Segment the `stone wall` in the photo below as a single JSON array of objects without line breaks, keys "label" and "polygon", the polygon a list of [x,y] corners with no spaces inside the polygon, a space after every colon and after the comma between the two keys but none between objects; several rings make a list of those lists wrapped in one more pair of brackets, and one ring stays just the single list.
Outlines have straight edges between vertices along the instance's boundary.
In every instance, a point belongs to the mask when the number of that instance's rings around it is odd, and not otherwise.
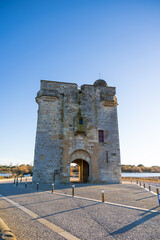
[{"label": "stone wall", "polygon": [[[117,101],[115,95],[115,87],[108,87],[105,81],[99,79],[92,85],[82,85],[80,91],[76,84],[50,81],[41,81],[41,88],[37,95],[36,100],[38,104],[38,115],[35,152],[33,179],[34,182],[51,183],[52,181],[69,182],[70,180],[70,163],[79,159],[83,160],[89,164],[89,182],[98,182],[117,183],[121,182],[120,159],[117,113]],[[104,142],[99,142],[98,130],[104,130]]]}]

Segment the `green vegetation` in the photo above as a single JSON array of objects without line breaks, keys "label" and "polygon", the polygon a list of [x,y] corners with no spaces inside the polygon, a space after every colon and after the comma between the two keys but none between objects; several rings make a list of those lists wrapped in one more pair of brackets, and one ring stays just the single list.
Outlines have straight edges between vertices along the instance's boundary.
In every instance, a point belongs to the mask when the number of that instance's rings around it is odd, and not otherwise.
[{"label": "green vegetation", "polygon": [[[33,173],[33,166],[32,166],[28,164],[27,165],[23,164],[21,165],[12,166],[4,165],[0,165],[0,173],[9,173],[14,176],[22,176],[26,174],[30,174],[32,177]],[[122,172],[135,172],[144,173],[142,172],[149,173],[160,173],[160,166],[158,166],[146,167],[141,164],[137,165],[139,166],[131,165],[121,165],[121,168]],[[77,170],[73,169],[73,172]]]},{"label": "green vegetation", "polygon": [[17,165],[18,166],[13,166],[9,165],[11,166],[4,165],[0,165],[0,173],[10,173],[11,175],[22,176],[26,174],[31,174],[32,176],[33,172],[33,166],[32,166],[28,164],[27,165],[23,164],[19,166]]},{"label": "green vegetation", "polygon": [[139,166],[131,165],[121,165],[121,168],[122,172],[133,172],[136,173],[134,172],[144,173],[142,172],[147,173],[159,173],[160,171],[160,167],[158,166],[146,167],[141,164],[137,165]]}]

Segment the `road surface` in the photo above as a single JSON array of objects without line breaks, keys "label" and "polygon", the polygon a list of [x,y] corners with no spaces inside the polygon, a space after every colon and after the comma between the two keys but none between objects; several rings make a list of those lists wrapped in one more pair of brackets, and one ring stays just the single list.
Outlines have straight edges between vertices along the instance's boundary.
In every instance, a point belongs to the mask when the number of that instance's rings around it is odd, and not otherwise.
[{"label": "road surface", "polygon": [[[158,204],[158,199],[156,195],[135,184],[94,185],[88,184],[76,184],[75,191],[75,197],[71,197],[72,193],[71,185],[55,185],[55,190],[53,194],[51,192],[51,186],[39,185],[39,191],[37,192],[36,187],[29,183],[26,190],[24,183],[19,184],[17,188],[13,183],[13,180],[9,181],[0,181],[0,216],[14,233],[19,240],[38,240],[43,239],[52,240],[63,239],[76,240],[80,239],[85,240],[99,240],[126,239],[141,240],[160,239],[160,208]],[[105,199],[106,203],[101,203],[101,189],[105,189]]]}]

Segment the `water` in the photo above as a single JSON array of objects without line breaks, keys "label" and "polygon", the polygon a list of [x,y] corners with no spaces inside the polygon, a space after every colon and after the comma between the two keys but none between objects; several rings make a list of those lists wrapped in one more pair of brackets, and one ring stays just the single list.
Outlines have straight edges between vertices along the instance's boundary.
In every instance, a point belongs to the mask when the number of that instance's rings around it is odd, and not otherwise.
[{"label": "water", "polygon": [[148,177],[160,177],[160,173],[121,173],[121,176],[124,177],[138,177],[136,178],[141,177],[139,178]]},{"label": "water", "polygon": [[6,177],[10,177],[12,175],[9,173],[0,173],[0,176]]},{"label": "water", "polygon": [[[160,173],[121,173],[121,176],[124,177],[160,177]],[[9,173],[0,173],[0,176],[6,177],[10,177],[12,175]],[[30,173],[29,175],[25,175],[26,177],[30,176]]]},{"label": "water", "polygon": [[31,177],[31,174],[27,174],[25,175],[23,176],[25,177]]}]

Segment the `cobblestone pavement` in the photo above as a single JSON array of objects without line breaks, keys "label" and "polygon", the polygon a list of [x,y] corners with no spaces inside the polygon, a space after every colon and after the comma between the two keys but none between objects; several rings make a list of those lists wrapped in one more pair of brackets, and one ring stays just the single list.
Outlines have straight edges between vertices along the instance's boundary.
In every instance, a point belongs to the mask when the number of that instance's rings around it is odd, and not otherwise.
[{"label": "cobblestone pavement", "polygon": [[[76,184],[75,191],[75,195],[83,198],[74,198],[69,196],[72,193],[71,188],[72,185],[55,185],[55,193],[51,194],[51,186],[39,186],[39,191],[37,192],[30,182],[26,190],[23,183],[20,183],[17,188],[13,183],[6,183],[3,181],[0,185],[0,194],[17,203],[34,213],[36,213],[38,217],[32,217],[17,207],[0,197],[0,216],[20,240],[45,239],[50,240],[65,239],[57,233],[38,221],[44,219],[51,223],[55,224],[79,239],[98,240],[123,239],[143,239],[147,240],[156,239],[160,239],[160,209],[157,196],[135,184],[94,185],[88,184]],[[113,203],[120,204],[120,206],[106,204],[101,202],[101,189],[105,189],[105,201]],[[84,198],[89,198],[94,200],[85,199]],[[149,210],[151,211],[144,210],[144,208]]]}]

